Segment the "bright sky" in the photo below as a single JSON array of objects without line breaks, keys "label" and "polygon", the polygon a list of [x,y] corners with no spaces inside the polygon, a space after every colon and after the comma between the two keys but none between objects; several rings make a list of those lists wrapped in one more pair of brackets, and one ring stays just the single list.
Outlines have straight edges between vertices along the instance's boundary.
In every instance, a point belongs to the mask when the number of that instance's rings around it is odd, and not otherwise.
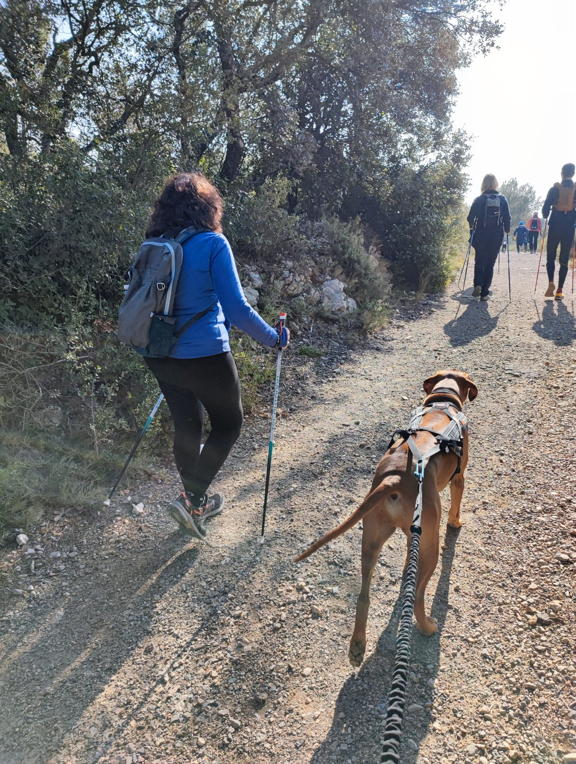
[{"label": "bright sky", "polygon": [[472,159],[468,169],[471,182],[467,196],[468,202],[479,194],[481,181],[486,172],[494,172],[500,183],[515,176],[520,183],[531,183],[543,199],[552,183],[560,180],[560,167],[567,162],[576,162],[576,0],[507,0],[503,9],[494,12],[506,28],[499,40],[499,49],[475,59],[469,68],[461,71],[459,78],[461,92],[454,113],[454,125],[464,128],[472,137]]}]

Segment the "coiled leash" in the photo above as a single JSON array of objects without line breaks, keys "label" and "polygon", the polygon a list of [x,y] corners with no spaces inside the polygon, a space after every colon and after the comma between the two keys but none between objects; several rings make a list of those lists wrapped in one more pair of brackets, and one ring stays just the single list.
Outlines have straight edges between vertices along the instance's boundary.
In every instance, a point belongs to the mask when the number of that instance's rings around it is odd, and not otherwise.
[{"label": "coiled leash", "polygon": [[[453,476],[459,472],[463,441],[463,432],[467,423],[460,411],[455,416],[449,409],[447,403],[432,403],[416,410],[412,415],[408,429],[394,432],[389,448],[395,442],[397,433],[407,443],[415,461],[414,475],[419,485],[411,529],[409,558],[403,584],[400,626],[397,638],[394,670],[387,705],[382,748],[381,764],[398,764],[405,704],[408,672],[410,664],[412,643],[411,639],[417,577],[423,503],[423,486],[426,463],[435,453],[453,451],[458,457],[458,467]],[[422,416],[430,409],[441,409],[451,420],[448,429],[443,433],[419,427]],[[419,431],[425,431],[435,435],[438,442],[429,450],[422,455],[412,436]],[[446,438],[448,434],[452,436],[458,434],[458,438]],[[453,426],[457,424],[457,433]]]}]

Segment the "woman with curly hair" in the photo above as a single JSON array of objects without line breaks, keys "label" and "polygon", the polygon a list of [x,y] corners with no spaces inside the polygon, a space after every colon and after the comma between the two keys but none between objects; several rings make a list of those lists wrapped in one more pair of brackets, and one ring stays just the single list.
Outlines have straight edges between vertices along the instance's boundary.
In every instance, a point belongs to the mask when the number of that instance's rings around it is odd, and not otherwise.
[{"label": "woman with curly hair", "polygon": [[[220,494],[207,495],[207,491],[239,436],[243,421],[240,385],[234,360],[230,352],[229,331],[231,323],[267,347],[287,347],[289,339],[289,331],[270,327],[247,303],[240,282],[231,248],[221,229],[223,202],[218,190],[199,172],[177,174],[167,182],[156,202],[146,236],[173,238],[185,229],[194,228],[199,232],[183,244],[183,261],[174,303],[177,331],[192,317],[213,306],[204,316],[179,337],[168,358],[145,358],[146,363],[155,376],[168,404],[175,428],[174,456],[185,489],[169,506],[170,515],[182,526],[202,540],[206,535],[204,520],[222,512],[224,497]],[[202,450],[201,446],[205,409],[210,417],[211,431]]]}]

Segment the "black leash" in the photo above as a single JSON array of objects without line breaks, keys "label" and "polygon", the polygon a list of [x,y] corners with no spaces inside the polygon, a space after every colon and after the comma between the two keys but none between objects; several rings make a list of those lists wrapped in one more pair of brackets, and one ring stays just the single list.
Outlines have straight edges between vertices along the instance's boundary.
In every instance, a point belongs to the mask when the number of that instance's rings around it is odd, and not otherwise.
[{"label": "black leash", "polygon": [[412,650],[412,629],[418,566],[419,549],[421,534],[421,520],[423,500],[423,487],[425,460],[440,450],[438,445],[426,454],[422,455],[411,437],[407,441],[416,460],[415,476],[418,481],[418,495],[415,507],[411,532],[409,559],[402,589],[402,603],[400,625],[397,639],[394,671],[387,704],[381,764],[398,764],[405,705],[408,673]]}]

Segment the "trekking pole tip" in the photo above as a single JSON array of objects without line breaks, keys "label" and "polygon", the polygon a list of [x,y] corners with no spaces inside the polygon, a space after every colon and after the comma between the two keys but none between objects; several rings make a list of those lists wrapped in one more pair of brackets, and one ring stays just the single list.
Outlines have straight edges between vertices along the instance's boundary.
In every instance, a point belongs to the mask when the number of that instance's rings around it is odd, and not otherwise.
[{"label": "trekking pole tip", "polygon": [[263,546],[264,542],[264,536],[262,535],[258,540],[258,542],[259,546]]},{"label": "trekking pole tip", "polygon": [[111,505],[111,501],[108,497],[107,499],[103,501],[103,506],[109,507]]}]

